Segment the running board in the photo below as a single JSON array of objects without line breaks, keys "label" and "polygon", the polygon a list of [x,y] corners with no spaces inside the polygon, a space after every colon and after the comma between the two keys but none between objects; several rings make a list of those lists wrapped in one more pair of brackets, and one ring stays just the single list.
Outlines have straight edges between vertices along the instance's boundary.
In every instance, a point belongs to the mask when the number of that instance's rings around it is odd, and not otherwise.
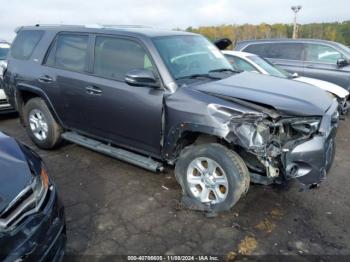
[{"label": "running board", "polygon": [[163,167],[162,163],[155,161],[152,159],[132,152],[119,148],[108,145],[101,142],[78,134],[74,132],[66,132],[61,135],[64,139],[95,151],[108,155],[112,157],[138,166],[151,171],[155,172],[159,171],[163,171],[164,167]]}]

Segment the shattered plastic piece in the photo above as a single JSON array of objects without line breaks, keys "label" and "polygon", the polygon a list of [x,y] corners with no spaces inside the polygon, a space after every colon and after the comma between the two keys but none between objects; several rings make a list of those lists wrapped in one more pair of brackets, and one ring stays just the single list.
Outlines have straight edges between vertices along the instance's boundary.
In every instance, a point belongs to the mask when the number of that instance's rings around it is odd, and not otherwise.
[{"label": "shattered plastic piece", "polygon": [[166,190],[169,190],[169,188],[163,185],[162,184],[162,188]]}]

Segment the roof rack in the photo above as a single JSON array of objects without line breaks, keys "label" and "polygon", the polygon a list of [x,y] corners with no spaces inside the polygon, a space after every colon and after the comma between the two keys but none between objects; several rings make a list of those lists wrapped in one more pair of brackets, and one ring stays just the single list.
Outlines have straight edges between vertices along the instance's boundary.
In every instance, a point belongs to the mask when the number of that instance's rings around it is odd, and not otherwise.
[{"label": "roof rack", "polygon": [[51,27],[49,26],[55,27],[60,26],[69,27],[73,26],[78,27],[83,27],[83,25],[75,25],[59,24],[35,24],[36,27],[42,27],[40,26]]},{"label": "roof rack", "polygon": [[58,24],[35,24],[36,27],[42,27],[40,26],[51,27],[49,26],[55,27],[59,26],[68,27],[73,27],[71,26],[77,27],[96,28],[152,28],[151,26],[141,25],[114,25],[110,24],[106,25],[96,24],[76,25]]},{"label": "roof rack", "polygon": [[152,26],[140,25],[103,25],[104,28],[120,29],[136,28],[153,28]]}]

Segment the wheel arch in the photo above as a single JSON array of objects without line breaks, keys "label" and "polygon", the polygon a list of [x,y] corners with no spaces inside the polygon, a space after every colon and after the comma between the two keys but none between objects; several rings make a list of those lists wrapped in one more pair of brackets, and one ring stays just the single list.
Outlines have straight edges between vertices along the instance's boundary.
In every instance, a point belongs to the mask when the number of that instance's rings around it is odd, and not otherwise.
[{"label": "wheel arch", "polygon": [[182,149],[186,147],[194,144],[213,143],[224,143],[225,139],[225,136],[222,129],[218,129],[214,127],[200,125],[187,123],[182,123],[175,127],[171,128],[166,137],[165,142],[163,149],[163,156],[170,164],[174,164]]},{"label": "wheel arch", "polygon": [[24,107],[27,102],[31,99],[37,97],[41,98],[44,101],[55,120],[62,126],[62,122],[58,116],[50,100],[43,90],[35,86],[24,84],[19,84],[16,86],[15,93],[15,101],[17,109],[19,113],[20,119],[22,125],[26,125],[25,124],[23,117]]}]

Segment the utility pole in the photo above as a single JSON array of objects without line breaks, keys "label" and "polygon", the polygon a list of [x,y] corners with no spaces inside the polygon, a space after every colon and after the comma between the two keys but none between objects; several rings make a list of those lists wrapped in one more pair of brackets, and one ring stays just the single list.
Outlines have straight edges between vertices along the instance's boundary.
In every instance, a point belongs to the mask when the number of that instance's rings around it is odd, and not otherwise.
[{"label": "utility pole", "polygon": [[291,8],[294,13],[294,20],[293,35],[293,39],[296,39],[298,35],[298,30],[297,17],[297,13],[301,10],[302,6],[300,5],[296,6],[292,6]]}]

